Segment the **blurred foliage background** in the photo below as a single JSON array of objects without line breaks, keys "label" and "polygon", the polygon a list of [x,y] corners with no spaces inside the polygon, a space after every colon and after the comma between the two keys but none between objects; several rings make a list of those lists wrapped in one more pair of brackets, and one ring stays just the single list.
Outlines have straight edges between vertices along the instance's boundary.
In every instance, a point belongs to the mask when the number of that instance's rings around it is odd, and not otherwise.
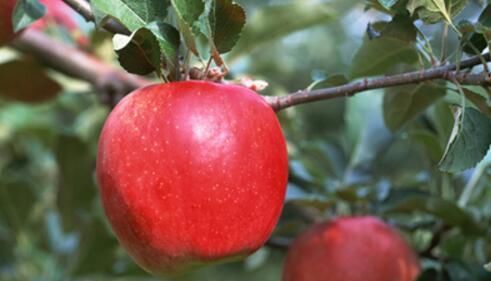
[{"label": "blurred foliage background", "polygon": [[[283,214],[272,239],[291,239],[312,223],[341,215],[371,214],[379,216],[400,229],[421,256],[424,273],[420,280],[491,280],[491,276],[482,266],[491,260],[491,154],[474,168],[456,173],[441,172],[438,166],[454,124],[452,106],[461,101],[450,86],[428,83],[415,93],[413,87],[370,91],[351,98],[330,100],[291,108],[278,114],[288,141],[291,176]],[[5,47],[0,50],[0,255],[0,280],[133,280],[155,280],[137,267],[119,246],[103,215],[94,175],[98,134],[110,109],[100,101],[98,93],[89,85],[43,67],[33,60]],[[248,24],[237,46],[226,58],[234,78],[246,75],[270,82],[265,94],[280,95],[306,88],[315,81],[321,81],[317,87],[344,83],[346,76],[357,77],[405,70],[409,64],[399,65],[418,53],[398,49],[390,41],[368,49],[367,24],[382,21],[391,21],[390,16],[375,9],[366,10],[367,4],[363,1],[332,0],[328,1],[302,0],[239,0],[248,13]],[[243,261],[207,267],[197,272],[179,277],[174,280],[226,281],[254,280],[279,281],[286,250],[271,243]],[[417,20],[416,27],[424,34],[437,58],[445,48],[451,59],[459,56],[460,43],[450,31],[442,48],[443,23],[426,25]],[[75,18],[87,35],[91,37],[89,50],[105,61],[116,64],[109,35],[93,31],[92,25]],[[471,0],[456,21],[476,21],[486,5],[482,2]],[[67,31],[53,23],[46,31],[70,44],[77,44]],[[33,87],[43,98],[19,98],[10,89],[19,95],[24,92],[23,82],[31,78]],[[390,60],[390,67],[379,61],[380,52],[399,50],[384,60]],[[395,97],[389,91],[409,91]],[[412,37],[410,28],[402,33]],[[428,99],[415,98],[423,93]],[[468,88],[476,93],[483,89]]]}]

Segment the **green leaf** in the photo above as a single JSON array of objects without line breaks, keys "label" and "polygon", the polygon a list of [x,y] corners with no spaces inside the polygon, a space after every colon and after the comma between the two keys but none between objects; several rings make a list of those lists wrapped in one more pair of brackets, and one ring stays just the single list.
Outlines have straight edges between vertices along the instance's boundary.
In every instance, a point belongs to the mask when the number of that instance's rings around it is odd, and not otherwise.
[{"label": "green leaf", "polygon": [[412,43],[416,42],[418,32],[414,24],[412,19],[406,15],[397,15],[389,22],[384,22],[384,21],[373,23],[372,27],[378,35],[377,37],[389,37],[397,39],[408,43]]},{"label": "green leaf", "polygon": [[468,2],[468,0],[409,0],[407,4],[407,8],[411,15],[412,15],[416,12],[420,18],[426,23],[435,23],[443,19],[445,19],[448,23],[452,24],[452,18],[458,14],[464,9]]},{"label": "green leaf", "polygon": [[[0,96],[15,100],[26,102],[42,102],[54,98],[60,92],[61,88],[59,84],[48,76],[41,66],[32,60],[13,60],[0,65]],[[30,80],[26,83],[26,76]]]},{"label": "green leaf", "polygon": [[462,35],[461,42],[464,52],[472,55],[476,55],[481,53],[487,46],[487,42],[483,34],[477,31],[474,24],[466,20],[461,20],[458,25],[458,28]]},{"label": "green leaf", "polygon": [[233,50],[228,56],[229,59],[237,57],[244,54],[248,54],[252,50],[262,45],[288,35],[294,32],[312,27],[320,24],[324,24],[334,20],[336,13],[331,9],[332,3],[322,3],[310,4],[300,1],[296,1],[292,3],[267,6],[255,12],[244,29],[241,38]]},{"label": "green leaf", "polygon": [[466,88],[461,89],[463,90],[465,96],[476,108],[480,110],[480,112],[486,115],[491,118],[491,107],[489,102],[489,98],[484,94],[481,94],[476,91]]},{"label": "green leaf", "polygon": [[219,53],[227,53],[236,45],[246,21],[246,15],[244,9],[239,5],[230,0],[214,0],[212,3],[209,18],[211,33],[214,46]]},{"label": "green leaf", "polygon": [[199,56],[199,52],[196,43],[196,38],[199,33],[198,29],[194,28],[200,17],[204,13],[205,9],[205,3],[201,0],[171,0],[172,4],[178,16],[178,21],[179,31],[183,34],[183,38],[185,43],[187,47],[194,55]]},{"label": "green leaf", "polygon": [[440,170],[453,173],[462,171],[473,167],[485,156],[491,145],[491,119],[474,108],[469,107],[465,109],[463,114],[461,109],[459,115],[456,119],[453,131],[449,141],[444,155],[440,163]]},{"label": "green leaf", "polygon": [[478,22],[475,26],[477,32],[483,35],[483,36],[487,41],[491,41],[491,4],[488,4],[488,5],[482,12],[478,20]]},{"label": "green leaf", "polygon": [[12,235],[7,226],[2,223],[2,219],[0,219],[0,247],[3,251],[0,251],[0,264],[4,266],[8,266],[13,263],[11,262],[15,261],[15,257],[14,250],[16,246],[16,242],[15,235]]},{"label": "green leaf", "polygon": [[63,225],[69,229],[76,227],[90,210],[97,191],[93,174],[94,174],[95,164],[89,149],[88,145],[76,137],[68,135],[61,135],[58,140],[58,144],[55,151],[60,175],[60,180],[57,197],[57,202],[63,221]]},{"label": "green leaf", "polygon": [[483,268],[474,264],[469,263],[459,260],[451,260],[445,264],[445,268],[450,278],[450,281],[465,281],[469,280],[478,281],[487,281],[491,276],[485,272]]},{"label": "green leaf", "polygon": [[392,37],[383,37],[370,40],[365,36],[365,40],[354,56],[351,67],[351,74],[352,78],[385,74],[393,69],[399,64],[414,64],[418,58],[417,52],[413,44],[408,44],[408,43]]},{"label": "green leaf", "polygon": [[308,90],[310,90],[329,87],[338,86],[345,84],[346,84],[350,81],[342,74],[334,74],[329,76],[322,79],[317,80],[307,87]]},{"label": "green leaf", "polygon": [[77,258],[73,273],[75,275],[85,275],[97,272],[103,272],[112,273],[118,247],[117,241],[109,231],[104,223],[98,219],[93,218],[89,225],[87,225],[81,233],[80,249],[79,249]]},{"label": "green leaf", "polygon": [[97,147],[98,138],[101,130],[109,112],[109,108],[105,106],[101,105],[92,106],[77,115],[77,117],[73,125],[73,131],[85,142],[90,143],[90,147]]},{"label": "green leaf", "polygon": [[[162,22],[152,22],[145,27],[137,30],[129,36],[117,34],[113,37],[113,44],[119,60],[122,66],[128,71],[132,73],[143,75],[156,71],[160,77],[163,62],[167,63],[165,68],[174,73],[178,67],[178,50],[180,41],[178,31],[172,26]],[[164,61],[161,60],[163,54]]]},{"label": "green leaf", "polygon": [[406,16],[395,16],[391,22],[377,22],[368,26],[367,33],[362,44],[354,56],[351,68],[351,74],[353,78],[385,74],[388,72],[393,71],[396,66],[402,65],[413,64],[417,61],[418,57],[415,45],[417,33],[417,31],[411,19]]},{"label": "green leaf", "polygon": [[46,11],[45,7],[36,0],[18,0],[15,9],[13,13],[13,17],[12,21],[13,21],[14,32],[17,32],[23,29],[42,17],[43,17]]},{"label": "green leaf", "polygon": [[377,0],[384,8],[389,9],[394,6],[398,1],[399,3],[399,0]]},{"label": "green leaf", "polygon": [[157,40],[164,58],[165,68],[170,71],[174,78],[179,71],[179,63],[178,52],[180,44],[180,38],[178,30],[171,25],[163,22],[152,22],[146,26],[153,34]]},{"label": "green leaf", "polygon": [[187,47],[194,55],[199,56],[199,52],[195,41],[196,39],[191,27],[182,19],[180,17],[178,20],[178,26],[181,33],[183,37],[184,42]]},{"label": "green leaf", "polygon": [[491,4],[488,4],[484,10],[482,12],[479,17],[478,22],[483,25],[489,27],[491,27]]},{"label": "green leaf", "polygon": [[434,0],[409,0],[407,6],[407,8],[410,14],[414,14],[418,9],[425,9],[432,12],[439,13],[439,9],[438,8],[433,1]]},{"label": "green leaf", "polygon": [[348,100],[345,116],[350,141],[353,143],[353,149],[348,169],[345,173],[345,183],[349,185],[354,184],[359,184],[369,180],[374,170],[374,163],[390,146],[394,139],[393,135],[385,126],[381,110],[382,104],[382,96],[378,90],[374,90],[357,95]]},{"label": "green leaf", "polygon": [[28,177],[23,179],[16,176],[8,177],[8,173],[6,171],[2,171],[2,178],[0,178],[0,220],[4,220],[12,230],[19,231],[27,222],[33,206],[37,199],[32,182]]},{"label": "green leaf", "polygon": [[[95,10],[104,14],[114,17],[128,28],[132,32],[154,21],[161,21],[165,19],[167,15],[167,10],[170,4],[168,0],[141,0],[137,1],[127,0],[92,0],[91,3]],[[99,15],[98,18],[102,18]]]},{"label": "green leaf", "polygon": [[452,21],[449,14],[447,10],[446,4],[444,0],[432,0],[433,5],[437,7],[438,11],[442,14],[449,23],[452,22]]},{"label": "green leaf", "polygon": [[454,117],[453,113],[451,109],[445,101],[441,100],[436,102],[434,106],[430,108],[429,113],[429,117],[431,121],[432,127],[436,128],[437,135],[439,139],[442,146],[446,146],[447,143],[452,131],[454,124]]},{"label": "green leaf", "polygon": [[458,227],[466,234],[478,235],[482,234],[484,230],[465,209],[458,207],[454,202],[445,200],[420,191],[414,192],[411,190],[400,190],[390,195],[382,211],[386,213],[406,213],[421,212],[430,214],[440,219],[448,225]]},{"label": "green leaf", "polygon": [[395,87],[389,88],[385,90],[383,105],[385,123],[387,127],[394,131],[399,129],[427,108],[437,100],[445,95],[445,89],[428,84],[421,83],[423,84]]},{"label": "green leaf", "polygon": [[205,4],[204,4],[203,0],[171,0],[172,5],[180,19],[181,19],[191,27],[192,27],[195,22],[199,19],[200,15],[204,12],[205,8]]},{"label": "green leaf", "polygon": [[425,149],[427,153],[430,157],[433,162],[438,163],[444,153],[444,149],[436,134],[427,130],[412,130],[410,133],[410,138],[414,141],[422,145]]},{"label": "green leaf", "polygon": [[141,75],[145,75],[155,71],[161,76],[161,58],[160,47],[155,37],[151,31],[145,28],[140,28],[134,32],[129,36],[117,34],[113,37],[113,41],[114,49],[118,55],[118,59],[120,63],[128,72]]},{"label": "green leaf", "polygon": [[398,0],[366,0],[366,5],[365,9],[373,9],[381,12],[384,13],[392,15],[398,15],[405,14],[407,13],[406,6],[407,0],[402,0],[404,1]]}]

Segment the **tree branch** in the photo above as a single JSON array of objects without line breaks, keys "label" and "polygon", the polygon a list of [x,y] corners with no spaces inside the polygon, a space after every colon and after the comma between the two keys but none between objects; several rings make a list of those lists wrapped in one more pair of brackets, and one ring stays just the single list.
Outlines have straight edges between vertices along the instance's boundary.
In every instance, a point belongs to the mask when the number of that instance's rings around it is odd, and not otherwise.
[{"label": "tree branch", "polygon": [[51,38],[43,33],[32,29],[26,29],[12,44],[15,48],[34,57],[45,64],[61,72],[82,80],[87,81],[95,86],[97,90],[104,94],[111,99],[120,97],[135,89],[150,84],[151,82],[141,77],[133,75],[104,63],[95,57],[71,46]]},{"label": "tree branch", "polygon": [[[74,77],[90,82],[98,89],[105,93],[114,94],[121,96],[137,88],[147,85],[151,82],[143,78],[129,74],[124,71],[105,64],[96,58],[84,52],[66,44],[51,38],[42,33],[28,29],[23,32],[13,44],[15,48],[32,55],[51,67]],[[424,70],[358,81],[335,87],[308,91],[301,91],[284,96],[264,97],[269,104],[277,111],[299,104],[348,96],[367,90],[424,82],[424,81],[442,79],[440,80],[456,81],[463,85],[491,85],[491,75],[485,72],[476,74],[461,71],[481,64],[483,59],[489,61],[490,55],[486,54],[481,57],[477,56],[462,61],[459,66],[455,64],[431,68]],[[456,71],[457,67],[460,71]]]},{"label": "tree branch", "polygon": [[292,239],[283,237],[277,237],[273,236],[267,241],[265,245],[275,249],[286,250],[290,247],[293,242]]},{"label": "tree branch", "polygon": [[[475,56],[463,61],[458,64],[451,64],[417,71],[370,79],[365,79],[334,87],[314,90],[305,90],[283,96],[268,97],[264,97],[275,111],[279,111],[295,105],[341,97],[352,96],[363,91],[424,82],[431,80],[445,80],[459,83],[463,85],[491,85],[491,77],[489,73],[472,74],[460,71],[482,64],[483,60],[489,63],[491,55],[487,54],[480,56]],[[88,21],[94,21],[95,18],[90,6],[86,0],[62,0],[67,4],[77,11]],[[112,20],[107,22],[104,26],[105,29],[113,33],[124,33],[128,35],[129,31],[116,21]]]},{"label": "tree branch", "polygon": [[[95,22],[95,17],[90,5],[87,1],[83,0],[62,0],[69,6],[76,11],[89,22]],[[130,31],[125,27],[114,19],[110,18],[102,25],[103,28],[112,33],[124,34],[129,35]]]},{"label": "tree branch", "polygon": [[490,74],[486,73],[476,74],[471,74],[463,72],[460,70],[471,68],[477,65],[482,65],[482,59],[488,62],[490,61],[490,55],[488,53],[481,56],[475,56],[465,60],[461,61],[459,65],[453,64],[431,68],[423,70],[370,79],[365,79],[339,86],[309,91],[305,90],[284,96],[268,97],[266,99],[276,112],[295,105],[311,102],[355,95],[357,93],[362,92],[367,90],[385,88],[395,86],[418,83],[430,80],[437,80],[439,79],[451,81],[456,81],[461,84],[482,85],[491,85],[491,79]]},{"label": "tree branch", "polygon": [[433,251],[434,249],[438,247],[440,243],[443,239],[443,237],[448,231],[452,229],[449,225],[443,224],[442,225],[438,225],[435,227],[433,235],[426,249],[425,249],[419,253],[419,256],[425,257],[433,259],[437,259],[438,258],[434,256]]}]

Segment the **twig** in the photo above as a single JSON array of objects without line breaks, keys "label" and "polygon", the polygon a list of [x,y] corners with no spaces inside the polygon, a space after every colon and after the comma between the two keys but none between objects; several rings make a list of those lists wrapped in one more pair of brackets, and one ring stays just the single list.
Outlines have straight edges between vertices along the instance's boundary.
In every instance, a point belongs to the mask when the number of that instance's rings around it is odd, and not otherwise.
[{"label": "twig", "polygon": [[[277,111],[296,105],[311,102],[355,95],[357,93],[372,89],[378,89],[402,85],[418,83],[430,80],[436,80],[440,79],[450,81],[455,80],[461,84],[484,85],[491,84],[491,77],[487,73],[477,74],[470,74],[463,72],[455,72],[457,64],[450,64],[444,66],[434,67],[423,70],[370,79],[364,79],[339,86],[308,91],[299,91],[295,93],[283,96],[270,97],[266,97],[267,102]],[[481,64],[481,60],[490,61],[490,55],[488,53],[481,56],[475,56],[465,60],[461,61],[459,65],[460,69],[466,69]]]},{"label": "twig", "polygon": [[443,236],[452,228],[448,225],[443,224],[436,227],[435,228],[432,238],[429,244],[426,249],[425,249],[418,254],[421,256],[436,259],[436,258],[433,254],[433,250],[439,245],[442,240]]},{"label": "twig", "polygon": [[284,250],[287,250],[293,242],[292,239],[283,237],[276,237],[272,236],[266,243],[266,246],[268,246],[272,248]]}]

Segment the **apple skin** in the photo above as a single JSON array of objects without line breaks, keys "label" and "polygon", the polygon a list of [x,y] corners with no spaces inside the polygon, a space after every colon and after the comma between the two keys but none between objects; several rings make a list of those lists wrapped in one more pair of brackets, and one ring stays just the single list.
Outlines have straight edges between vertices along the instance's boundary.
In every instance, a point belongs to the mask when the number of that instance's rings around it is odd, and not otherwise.
[{"label": "apple skin", "polygon": [[14,38],[15,35],[13,31],[12,15],[17,1],[15,0],[1,0],[0,3],[0,46],[5,44]]},{"label": "apple skin", "polygon": [[341,217],[330,222],[315,225],[308,229],[295,240],[288,253],[283,272],[283,281],[415,281],[420,273],[420,265],[416,255],[397,231],[377,218],[370,216],[362,216],[358,217]]},{"label": "apple skin", "polygon": [[187,81],[149,86],[135,91],[127,96],[117,105],[108,118],[101,133],[97,161],[97,175],[104,209],[110,223],[121,244],[141,267],[156,275],[167,275],[181,272],[200,264],[237,258],[252,253],[265,243],[277,223],[283,205],[288,174],[286,143],[279,123],[273,110],[260,96],[245,87],[200,81]]}]

